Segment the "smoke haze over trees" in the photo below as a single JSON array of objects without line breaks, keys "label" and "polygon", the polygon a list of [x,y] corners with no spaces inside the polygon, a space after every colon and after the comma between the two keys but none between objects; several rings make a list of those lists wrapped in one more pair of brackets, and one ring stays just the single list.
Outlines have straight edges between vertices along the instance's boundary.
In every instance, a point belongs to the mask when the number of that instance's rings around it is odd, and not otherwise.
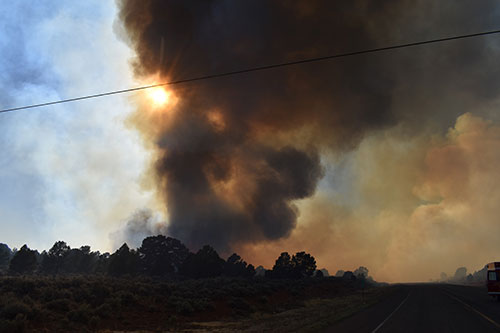
[{"label": "smoke haze over trees", "polygon": [[444,272],[440,273],[440,278],[436,281],[442,282],[462,284],[485,284],[487,277],[487,266],[484,266],[483,268],[472,273],[468,273],[467,267],[458,267],[453,275],[449,276]]}]

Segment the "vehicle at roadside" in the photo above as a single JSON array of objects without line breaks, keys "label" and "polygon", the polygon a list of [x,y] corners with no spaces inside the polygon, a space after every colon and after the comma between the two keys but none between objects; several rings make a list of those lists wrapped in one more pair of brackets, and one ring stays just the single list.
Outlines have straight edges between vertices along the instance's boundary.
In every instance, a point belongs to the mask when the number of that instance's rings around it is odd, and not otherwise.
[{"label": "vehicle at roadside", "polygon": [[487,290],[489,295],[493,297],[497,297],[497,298],[500,302],[500,262],[493,262],[487,264]]}]

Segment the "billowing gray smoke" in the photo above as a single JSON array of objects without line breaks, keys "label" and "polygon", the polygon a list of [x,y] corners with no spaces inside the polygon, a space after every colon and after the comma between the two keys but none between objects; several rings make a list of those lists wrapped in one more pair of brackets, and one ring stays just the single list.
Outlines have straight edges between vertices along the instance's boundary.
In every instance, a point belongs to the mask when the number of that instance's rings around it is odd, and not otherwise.
[{"label": "billowing gray smoke", "polygon": [[[294,229],[299,212],[292,201],[312,196],[323,173],[319,153],[327,150],[342,151],[355,147],[367,132],[406,122],[407,127],[415,130],[431,110],[393,107],[395,90],[402,96],[425,75],[421,70],[422,62],[414,62],[412,57],[435,60],[443,68],[435,70],[436,78],[463,63],[464,75],[489,75],[469,68],[467,64],[481,52],[487,52],[483,40],[465,42],[475,52],[462,55],[455,44],[440,46],[441,56],[428,56],[428,50],[416,49],[346,58],[328,62],[313,63],[204,81],[172,87],[179,101],[170,111],[150,113],[142,104],[133,119],[146,139],[154,143],[156,155],[154,171],[159,193],[165,201],[169,216],[169,234],[182,240],[193,248],[208,243],[223,251],[238,242],[256,242],[284,238]],[[440,11],[453,10],[454,1],[424,2],[366,0],[348,1],[310,0],[306,1],[270,0],[239,1],[225,0],[123,0],[119,2],[121,23],[129,43],[136,53],[133,65],[137,77],[146,79],[159,74],[162,79],[176,80],[268,64],[370,48],[392,43],[429,38],[456,33],[459,26],[464,34],[473,31],[483,22],[494,22],[493,16],[461,21],[464,17],[459,13],[442,22],[438,21]],[[440,30],[412,29],[412,20],[421,18],[440,22]],[[494,5],[494,1],[485,1],[481,6],[483,13]],[[455,85],[468,84],[462,80],[455,80]]]}]

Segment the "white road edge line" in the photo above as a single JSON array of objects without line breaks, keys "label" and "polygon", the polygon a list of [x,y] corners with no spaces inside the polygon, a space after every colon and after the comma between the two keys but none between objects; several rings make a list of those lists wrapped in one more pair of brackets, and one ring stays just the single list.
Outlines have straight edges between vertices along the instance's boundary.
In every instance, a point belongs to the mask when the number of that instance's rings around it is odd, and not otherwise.
[{"label": "white road edge line", "polygon": [[382,322],[370,333],[375,333],[384,325],[387,320],[391,318],[391,317],[406,301],[411,293],[412,292],[409,292],[405,299],[401,302],[395,310]]},{"label": "white road edge line", "polygon": [[467,308],[472,311],[479,315],[491,323],[498,329],[500,329],[500,324],[499,324],[492,319],[487,316],[474,308],[468,304],[464,302],[463,301],[447,292],[443,292],[451,298],[459,302]]}]

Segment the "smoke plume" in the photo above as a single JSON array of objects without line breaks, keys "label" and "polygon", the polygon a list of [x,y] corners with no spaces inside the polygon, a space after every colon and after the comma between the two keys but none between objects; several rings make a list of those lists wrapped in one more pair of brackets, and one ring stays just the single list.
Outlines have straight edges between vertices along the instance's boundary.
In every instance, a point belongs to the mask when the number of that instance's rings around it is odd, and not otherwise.
[{"label": "smoke plume", "polygon": [[[375,63],[365,65],[345,59],[342,64],[325,66],[313,65],[202,82],[173,90],[179,102],[163,112],[147,113],[148,105],[143,105],[136,116],[136,122],[147,138],[155,142],[157,154],[154,171],[158,188],[168,207],[169,233],[196,246],[209,242],[222,250],[239,241],[275,240],[289,235],[297,223],[298,210],[292,201],[312,196],[323,173],[318,152],[322,145],[341,148],[354,146],[366,130],[383,126],[394,121],[389,108],[391,83]],[[156,77],[172,80],[309,56],[315,56],[342,50],[371,46],[373,42],[363,25],[361,17],[342,15],[343,10],[355,11],[358,5],[328,5],[326,11],[320,7],[326,4],[291,5],[285,2],[175,1],[121,1],[120,15],[130,44],[136,51],[133,67],[138,78]],[[344,30],[343,34],[323,34],[311,39],[311,34],[332,23],[332,14],[335,27]]]},{"label": "smoke plume", "polygon": [[[325,173],[323,161],[350,153],[369,137],[390,129],[398,128],[398,140],[413,142],[433,131],[440,133],[481,98],[483,105],[493,100],[500,81],[497,67],[486,67],[495,61],[489,57],[491,46],[484,38],[435,46],[431,51],[427,48],[416,48],[340,59],[336,61],[313,63],[239,75],[171,87],[171,103],[159,107],[141,99],[137,100],[138,110],[131,120],[155,155],[150,175],[165,205],[168,218],[168,233],[194,247],[209,243],[222,250],[254,244],[285,239],[307,229],[307,224],[296,230],[300,204],[298,200],[312,197]],[[405,1],[398,2],[361,0],[353,1],[250,1],[208,0],[198,1],[120,0],[117,32],[137,54],[131,64],[137,79],[149,83],[183,79],[268,64],[365,49],[392,44],[488,29],[495,24],[495,1],[476,2],[467,0],[459,6],[451,0],[427,5],[423,2]],[[315,215],[313,229],[298,234],[310,234],[315,230],[331,231],[354,219],[351,210],[341,199]],[[416,180],[412,171],[408,177],[401,171],[402,184],[409,184]],[[411,191],[404,193],[402,203],[418,201]],[[390,235],[382,234],[384,250],[391,246]],[[413,168],[418,168],[423,149],[418,148]],[[381,256],[373,261],[381,266],[387,258]],[[372,201],[382,200],[385,196],[375,192]],[[358,231],[349,228],[350,237],[362,231],[361,226]],[[487,89],[477,85],[477,81],[488,82]],[[380,208],[388,203],[373,204]],[[393,197],[400,200],[400,192]]]}]

